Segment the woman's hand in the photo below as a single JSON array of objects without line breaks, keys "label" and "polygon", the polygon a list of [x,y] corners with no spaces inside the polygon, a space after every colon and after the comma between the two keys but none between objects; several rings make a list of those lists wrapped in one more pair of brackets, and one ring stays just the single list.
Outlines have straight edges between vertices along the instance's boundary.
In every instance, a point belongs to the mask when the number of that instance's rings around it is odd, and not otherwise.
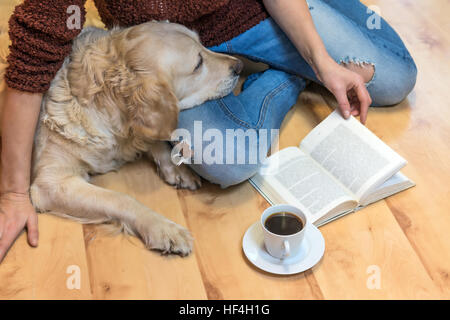
[{"label": "woman's hand", "polygon": [[370,97],[363,80],[360,75],[338,64],[329,56],[323,43],[316,29],[313,21],[306,1],[278,0],[263,0],[265,6],[271,16],[283,30],[298,50],[303,57],[313,69],[317,77],[334,95],[338,102],[341,113],[346,119],[351,115],[359,115],[362,123],[366,121],[368,108],[371,103]]},{"label": "woman's hand", "polygon": [[316,65],[316,74],[319,79],[324,85],[336,98],[342,115],[347,118],[351,115],[356,116],[360,115],[360,121],[365,124],[367,117],[368,109],[372,102],[371,98],[367,90],[362,76],[338,64],[333,60],[330,57],[327,62],[322,62]]},{"label": "woman's hand", "polygon": [[7,87],[2,109],[1,130],[2,148],[0,157],[1,163],[0,194],[0,263],[5,256],[7,251],[21,231],[26,227],[28,231],[28,240],[31,246],[36,246],[38,241],[37,215],[31,203],[29,195],[32,151],[33,140],[43,94],[33,94],[19,91]]},{"label": "woman's hand", "polygon": [[38,243],[38,217],[32,205],[28,194],[24,193],[7,192],[0,195],[0,262],[2,261],[11,245],[26,226],[28,234],[28,241],[31,246],[36,247]]}]

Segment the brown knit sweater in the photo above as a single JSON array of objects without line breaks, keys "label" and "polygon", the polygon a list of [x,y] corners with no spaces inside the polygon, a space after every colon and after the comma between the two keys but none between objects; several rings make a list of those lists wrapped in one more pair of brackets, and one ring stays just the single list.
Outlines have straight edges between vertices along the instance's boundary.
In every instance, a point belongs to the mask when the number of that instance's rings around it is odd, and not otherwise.
[{"label": "brown knit sweater", "polygon": [[[12,44],[8,58],[9,65],[5,75],[5,80],[10,87],[24,91],[33,92],[45,92],[49,87],[51,81],[61,66],[65,57],[70,53],[72,40],[78,35],[81,30],[67,28],[67,20],[73,13],[68,7],[76,4],[81,10],[81,26],[85,20],[84,0],[25,0],[23,4],[17,6],[9,22],[9,33]],[[125,26],[130,26],[153,20],[166,20],[183,24],[198,32],[204,45],[209,46],[216,45],[228,40],[242,33],[269,16],[260,0],[94,0],[103,21],[108,28],[114,25]]]}]

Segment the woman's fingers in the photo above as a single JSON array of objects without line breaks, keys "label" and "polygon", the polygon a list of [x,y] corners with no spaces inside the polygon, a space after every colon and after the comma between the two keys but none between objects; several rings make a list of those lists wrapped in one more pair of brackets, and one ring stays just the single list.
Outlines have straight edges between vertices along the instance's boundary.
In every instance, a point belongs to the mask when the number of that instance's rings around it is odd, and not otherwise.
[{"label": "woman's fingers", "polygon": [[349,99],[350,103],[351,111],[351,115],[356,116],[358,116],[360,113],[360,104],[357,96],[356,95],[354,90],[351,90],[348,94]]},{"label": "woman's fingers", "polygon": [[335,66],[328,69],[321,73],[321,80],[324,84],[334,95],[338,103],[342,116],[347,120],[351,115],[356,116],[360,116],[361,123],[365,124],[369,107],[372,102],[365,85],[364,80],[360,75],[354,72],[336,64]]},{"label": "woman's fingers", "polygon": [[354,88],[355,91],[359,101],[359,109],[360,119],[361,123],[365,124],[367,117],[368,109],[372,102],[371,98],[364,84],[365,83],[358,83]]},{"label": "woman's fingers", "polygon": [[360,112],[359,109],[355,108],[354,110],[353,108],[351,112],[352,116],[359,116]]},{"label": "woman's fingers", "polygon": [[20,227],[16,224],[12,223],[11,222],[8,227],[8,224],[4,219],[5,226],[4,224],[2,237],[0,240],[0,263],[2,262],[13,242],[14,242],[20,232],[23,228],[24,227]]},{"label": "woman's fingers", "polygon": [[337,88],[332,92],[334,95],[338,103],[341,113],[346,120],[351,114],[351,110],[349,101],[347,95],[347,90],[343,87],[341,88]]},{"label": "woman's fingers", "polygon": [[27,225],[27,229],[28,241],[31,246],[36,247],[38,243],[38,218],[37,214],[33,214],[28,218]]}]

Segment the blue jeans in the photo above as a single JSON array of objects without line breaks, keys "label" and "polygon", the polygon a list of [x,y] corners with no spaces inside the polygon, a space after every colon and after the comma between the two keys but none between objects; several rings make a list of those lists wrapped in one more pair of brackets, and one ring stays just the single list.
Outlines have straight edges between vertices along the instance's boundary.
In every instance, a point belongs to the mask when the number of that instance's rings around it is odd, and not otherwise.
[{"label": "blue jeans", "polygon": [[[190,164],[193,170],[206,179],[225,187],[244,181],[256,173],[263,158],[259,157],[256,163],[247,160],[244,164],[236,162],[238,156],[260,147],[267,153],[270,143],[260,144],[260,129],[279,129],[285,115],[296,102],[299,94],[306,86],[305,78],[320,83],[311,68],[283,32],[272,19],[268,18],[244,33],[232,39],[210,49],[217,52],[244,56],[252,60],[269,64],[269,69],[262,73],[251,75],[244,84],[242,92],[236,96],[232,93],[223,98],[209,101],[192,109],[181,111],[179,118],[179,128],[186,129],[195,137],[194,122],[201,121],[202,133],[210,129],[225,135],[227,129],[256,130],[256,139],[245,139],[245,144],[215,144],[222,150],[217,154],[224,159],[215,163],[206,163]],[[372,106],[383,106],[397,104],[405,98],[415,85],[417,69],[411,56],[396,32],[380,17],[379,28],[368,28],[367,21],[374,13],[368,10],[366,6],[355,0],[308,0],[309,9],[317,30],[323,41],[329,54],[337,63],[368,63],[373,65],[375,72],[373,77],[366,85],[373,101]],[[197,152],[206,150],[213,141],[212,137],[203,137],[203,148],[197,148]],[[235,162],[224,160],[230,153]]]}]

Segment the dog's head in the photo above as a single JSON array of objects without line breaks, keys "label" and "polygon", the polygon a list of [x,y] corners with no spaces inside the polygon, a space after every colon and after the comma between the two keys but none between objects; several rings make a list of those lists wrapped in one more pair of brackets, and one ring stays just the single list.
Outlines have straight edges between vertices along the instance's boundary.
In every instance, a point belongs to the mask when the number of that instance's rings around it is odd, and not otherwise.
[{"label": "dog's head", "polygon": [[157,69],[162,77],[172,86],[173,92],[179,101],[180,109],[190,108],[211,99],[222,97],[230,93],[236,84],[243,65],[239,59],[226,55],[210,51],[201,45],[198,35],[194,32],[179,24],[159,22],[149,22],[129,29],[127,36],[127,41],[137,41],[136,46],[128,57],[132,61],[137,61],[143,68],[148,67],[152,70]]},{"label": "dog's head", "polygon": [[132,74],[135,80],[130,83],[130,89],[129,109],[135,131],[155,139],[168,139],[177,126],[178,111],[196,106],[208,100],[225,96],[231,92],[237,83],[243,64],[239,59],[226,55],[213,52],[201,45],[198,35],[185,27],[177,24],[161,22],[150,22],[127,29],[120,40],[115,44],[121,46],[122,57],[125,64]]},{"label": "dog's head", "polygon": [[[181,25],[163,22],[150,22],[124,29],[114,29],[109,32],[98,29],[88,29],[81,34],[74,43],[67,75],[71,93],[81,105],[120,110],[120,116],[113,116],[116,128],[120,123],[127,128],[119,131],[131,129],[131,133],[146,139],[168,140],[177,126],[179,110],[193,107],[211,99],[222,97],[230,93],[236,84],[243,65],[239,59],[226,55],[212,52],[201,45],[197,34]],[[111,110],[107,113],[112,114],[115,110]]]}]

